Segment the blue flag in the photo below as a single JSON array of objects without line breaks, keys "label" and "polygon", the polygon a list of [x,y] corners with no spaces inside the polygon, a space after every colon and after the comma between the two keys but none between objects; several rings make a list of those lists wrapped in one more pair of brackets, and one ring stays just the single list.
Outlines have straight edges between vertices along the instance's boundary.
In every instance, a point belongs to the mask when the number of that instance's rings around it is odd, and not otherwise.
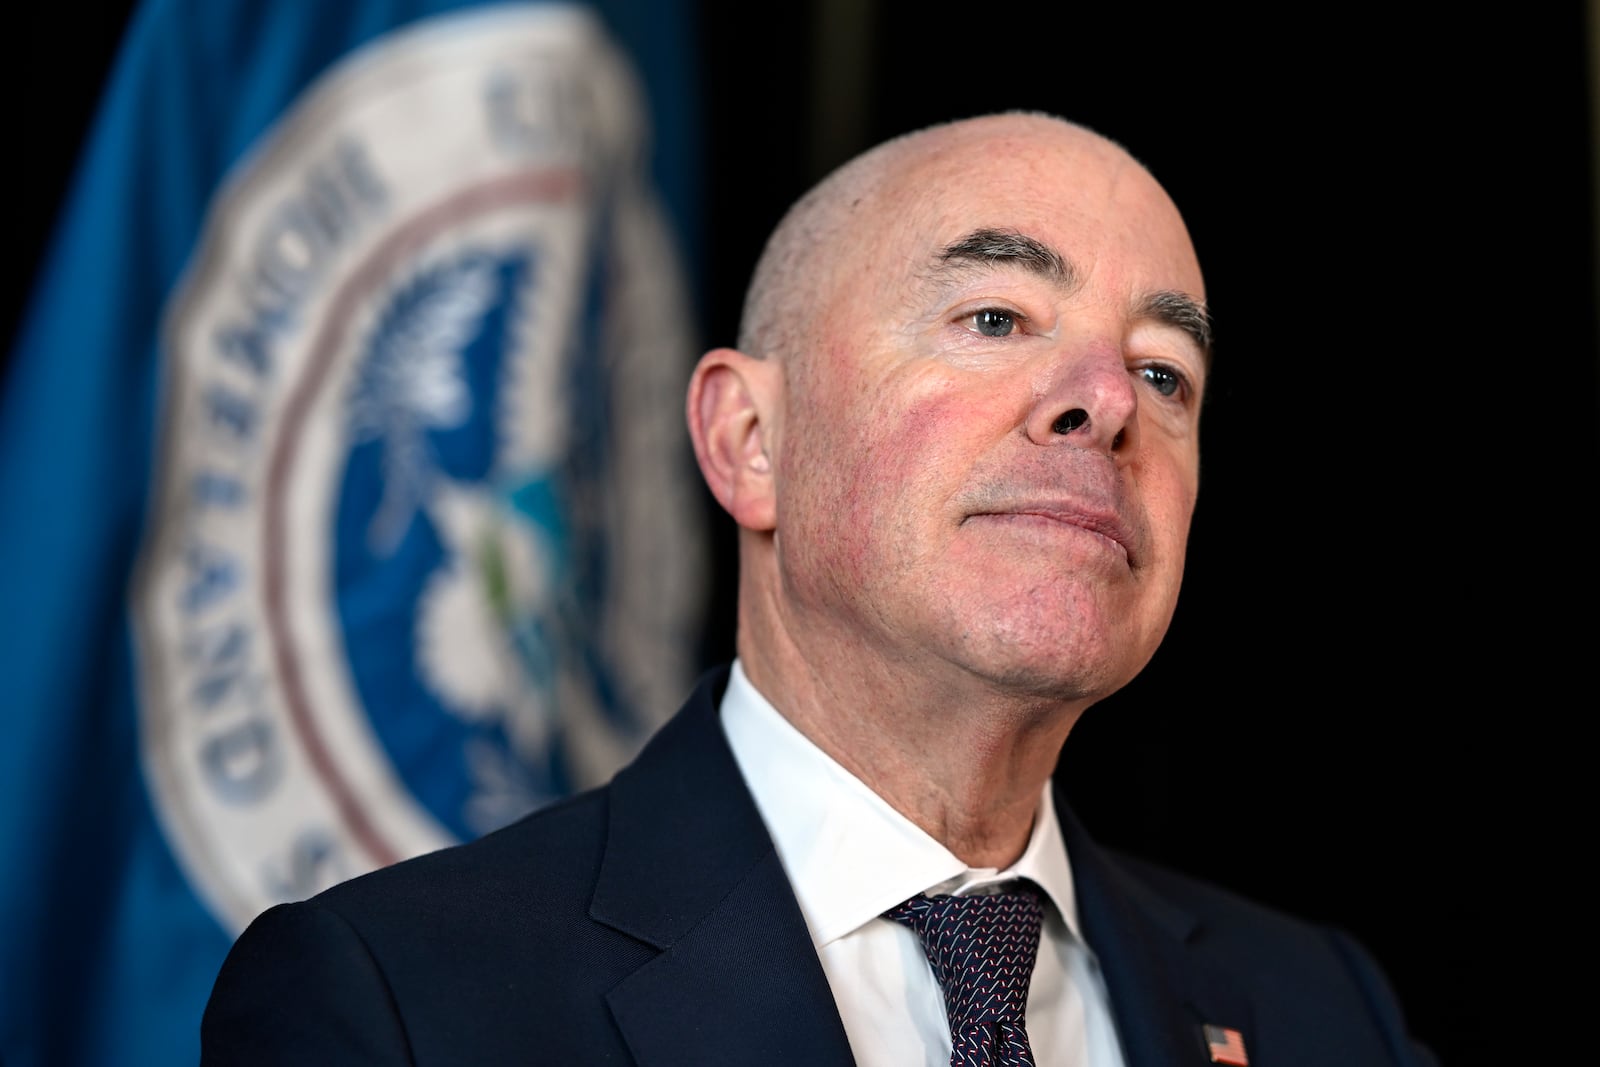
[{"label": "blue flag", "polygon": [[261,909],[406,856],[475,836],[608,775],[677,704],[692,672],[703,561],[680,403],[693,343],[677,235],[694,232],[693,28],[673,3],[477,4],[456,0],[148,0],[133,18],[21,330],[0,406],[0,688],[5,704],[0,783],[0,1058],[7,1065],[194,1063],[202,1008],[230,940]]}]

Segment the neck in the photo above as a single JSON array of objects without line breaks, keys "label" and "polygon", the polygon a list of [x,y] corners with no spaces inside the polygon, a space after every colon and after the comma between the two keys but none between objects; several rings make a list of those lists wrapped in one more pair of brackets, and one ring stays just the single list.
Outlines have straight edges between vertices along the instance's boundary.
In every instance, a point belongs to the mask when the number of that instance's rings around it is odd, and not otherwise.
[{"label": "neck", "polygon": [[741,662],[753,685],[803,734],[896,809],[971,867],[1006,867],[1018,859],[1026,847],[1042,787],[1051,775],[1068,732],[1089,703],[1008,692],[963,671],[889,662],[853,641],[815,642],[803,649],[770,630],[748,625],[749,615],[742,617],[738,642]]}]

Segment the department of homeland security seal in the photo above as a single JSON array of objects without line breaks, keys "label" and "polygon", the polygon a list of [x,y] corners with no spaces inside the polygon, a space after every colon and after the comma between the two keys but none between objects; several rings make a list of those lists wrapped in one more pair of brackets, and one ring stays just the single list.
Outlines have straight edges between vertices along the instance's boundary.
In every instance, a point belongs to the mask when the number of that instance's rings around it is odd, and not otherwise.
[{"label": "department of homeland security seal", "polygon": [[313,84],[245,160],[213,203],[199,247],[167,314],[162,447],[134,595],[144,761],[159,815],[182,865],[220,920],[236,931],[270,903],[300,897],[359,872],[484,832],[611,773],[676,704],[688,683],[702,566],[680,412],[690,339],[678,266],[648,184],[642,107],[632,71],[588,12],[546,4],[437,18],[372,42]]}]

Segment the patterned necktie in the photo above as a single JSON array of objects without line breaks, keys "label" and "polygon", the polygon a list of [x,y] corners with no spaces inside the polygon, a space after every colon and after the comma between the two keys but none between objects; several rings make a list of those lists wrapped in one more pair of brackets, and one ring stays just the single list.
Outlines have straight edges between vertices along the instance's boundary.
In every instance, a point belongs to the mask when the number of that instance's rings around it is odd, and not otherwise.
[{"label": "patterned necktie", "polygon": [[1038,894],[1030,889],[992,895],[914,897],[885,913],[885,917],[906,925],[917,934],[943,991],[952,1038],[951,1067],[1035,1067],[1025,1027],[1025,1008],[1040,937],[1043,908]]}]

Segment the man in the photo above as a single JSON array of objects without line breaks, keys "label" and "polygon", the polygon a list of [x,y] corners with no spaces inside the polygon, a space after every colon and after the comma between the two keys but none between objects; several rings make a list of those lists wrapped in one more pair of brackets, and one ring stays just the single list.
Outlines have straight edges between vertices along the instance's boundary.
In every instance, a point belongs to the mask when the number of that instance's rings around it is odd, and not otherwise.
[{"label": "man", "polygon": [[203,1025],[207,1061],[999,1064],[1396,1064],[1422,1062],[1376,969],[1348,942],[1177,877],[1104,855],[1076,824],[1049,783],[1062,742],[1084,709],[1128,682],[1153,655],[1174,610],[1198,482],[1198,426],[1210,345],[1201,273],[1178,212],[1148,173],[1110,141],[1051,117],[1005,114],[937,127],[883,145],[840,169],[792,209],[767,246],[748,295],[739,349],[707,353],[689,385],[688,422],[706,482],[740,527],[739,663],[705,680],[680,714],[613,783],[478,842],[380,872],[258,918],[224,965]]}]

